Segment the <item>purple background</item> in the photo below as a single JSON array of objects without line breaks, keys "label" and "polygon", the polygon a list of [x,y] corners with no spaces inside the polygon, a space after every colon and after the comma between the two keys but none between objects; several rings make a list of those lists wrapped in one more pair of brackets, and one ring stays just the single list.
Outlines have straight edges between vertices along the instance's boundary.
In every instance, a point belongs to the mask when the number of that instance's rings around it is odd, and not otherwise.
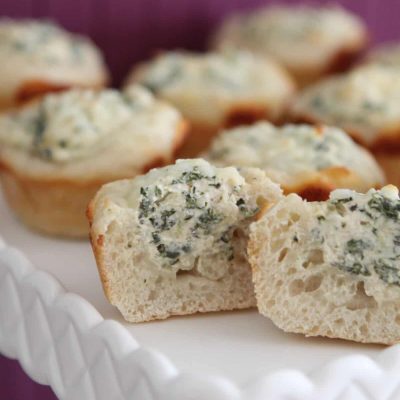
[{"label": "purple background", "polygon": [[[210,31],[225,14],[234,10],[255,8],[255,6],[268,3],[264,0],[81,0],[77,1],[59,0],[0,0],[0,14],[12,17],[21,17],[50,18],[54,19],[70,30],[90,35],[103,50],[114,77],[114,83],[119,83],[133,62],[149,56],[157,49],[179,47],[198,49],[204,48]],[[367,22],[374,37],[378,41],[398,38],[400,30],[399,26],[400,0],[339,0],[336,2],[361,15]],[[319,0],[311,3],[333,3],[335,0],[325,1]],[[286,0],[285,3],[297,3],[297,0]]]},{"label": "purple background", "polygon": [[[67,0],[0,0],[0,16],[18,17],[52,18],[69,30],[89,35],[103,50],[114,79],[114,84],[118,84],[134,62],[149,56],[158,49],[180,47],[192,49],[204,49],[210,31],[224,15],[234,10],[249,9],[269,2],[264,0],[81,0],[77,1]],[[400,38],[400,0],[340,0],[336,2],[361,15],[365,19],[376,42]],[[33,383],[26,377],[17,363],[6,359],[0,356],[0,399],[15,400],[51,400],[55,398],[50,389]],[[311,3],[332,3],[332,0],[325,1],[319,0]],[[288,0],[284,3],[297,3],[297,0]]]}]

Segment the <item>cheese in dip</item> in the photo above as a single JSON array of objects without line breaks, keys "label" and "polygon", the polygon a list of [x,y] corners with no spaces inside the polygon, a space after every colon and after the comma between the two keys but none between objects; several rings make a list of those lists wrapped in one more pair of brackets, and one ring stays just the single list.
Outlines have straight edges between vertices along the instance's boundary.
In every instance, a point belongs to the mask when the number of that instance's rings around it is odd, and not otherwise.
[{"label": "cheese in dip", "polygon": [[312,237],[308,244],[311,247],[322,248],[325,262],[333,267],[338,268],[355,276],[362,276],[366,283],[367,292],[370,285],[375,288],[374,282],[380,281],[388,285],[400,286],[400,202],[397,188],[389,185],[378,191],[372,189],[365,195],[348,190],[337,190],[331,193],[331,198],[326,202],[312,203],[314,215],[313,226],[309,226]]},{"label": "cheese in dip", "polygon": [[166,104],[157,100],[145,89],[137,86],[133,86],[124,92],[111,89],[100,91],[74,89],[60,94],[51,94],[18,110],[0,116],[0,156],[11,160],[16,167],[23,169],[25,163],[29,162],[33,168],[25,173],[51,174],[56,168],[60,174],[80,174],[79,168],[84,168],[86,174],[109,173],[116,169],[115,165],[135,165],[140,169],[156,157],[169,159],[175,146],[176,134],[182,123],[182,119],[178,111]]}]

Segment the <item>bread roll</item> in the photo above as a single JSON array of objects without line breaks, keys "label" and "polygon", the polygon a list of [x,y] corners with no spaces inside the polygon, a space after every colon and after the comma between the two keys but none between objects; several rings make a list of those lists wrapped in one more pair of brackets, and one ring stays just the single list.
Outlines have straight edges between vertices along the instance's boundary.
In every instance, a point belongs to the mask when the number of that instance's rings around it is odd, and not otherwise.
[{"label": "bread roll", "polygon": [[286,332],[302,333],[308,336],[324,336],[368,343],[394,344],[400,341],[400,203],[397,187],[387,186],[379,191],[372,189],[365,195],[348,190],[335,190],[327,202],[306,202],[293,193],[274,206],[257,222],[252,225],[248,249],[259,311]]},{"label": "bread roll", "polygon": [[369,149],[380,161],[386,175],[388,183],[400,186],[400,168],[392,168],[393,161],[398,167],[400,163],[400,69],[389,65],[373,64],[360,67],[347,74],[328,79],[308,88],[301,93],[292,108],[291,119],[297,122],[322,123],[338,126],[342,128],[358,142]]},{"label": "bread roll", "polygon": [[246,254],[248,227],[262,208],[266,209],[281,197],[279,186],[271,182],[260,169],[215,168],[202,159],[189,160],[180,160],[174,165],[152,170],[147,174],[134,179],[117,181],[103,186],[89,205],[88,216],[91,226],[91,239],[105,293],[111,303],[117,307],[127,321],[139,322],[195,313],[246,308],[255,306],[255,301],[250,269]]},{"label": "bread roll", "polygon": [[139,87],[132,87],[125,94],[114,90],[95,91],[77,89],[59,94],[52,94],[13,112],[0,116],[0,177],[5,194],[10,206],[21,220],[31,227],[48,234],[77,237],[87,237],[89,228],[85,215],[87,204],[102,184],[113,180],[136,176],[155,166],[164,165],[172,161],[185,135],[185,123],[178,111],[153,97],[148,91]]},{"label": "bread roll", "polygon": [[292,80],[284,70],[274,62],[265,57],[258,57],[246,52],[228,51],[220,54],[214,53],[205,53],[173,52],[163,53],[152,60],[134,68],[127,80],[128,85],[132,82],[137,82],[152,90],[155,95],[169,102],[179,109],[186,119],[190,122],[191,128],[186,142],[179,153],[180,158],[189,158],[195,156],[207,148],[212,139],[221,128],[245,124],[264,119],[276,122],[280,122],[286,112],[294,93],[294,84]]},{"label": "bread roll", "polygon": [[233,15],[226,20],[215,34],[213,46],[220,49],[230,47],[246,49],[258,54],[266,55],[275,59],[292,74],[299,86],[305,86],[332,72],[342,71],[349,67],[352,63],[365,48],[368,41],[368,35],[366,27],[359,17],[337,6],[293,5],[278,5],[262,8],[246,14]]},{"label": "bread roll", "polygon": [[367,191],[372,187],[381,187],[385,181],[383,173],[371,154],[360,146],[355,143],[341,129],[320,125],[316,126],[306,125],[285,125],[281,127],[277,127],[265,122],[261,122],[252,126],[235,128],[224,132],[214,140],[209,151],[204,154],[205,158],[215,165],[222,167],[233,165],[243,167],[256,167],[264,170],[271,179],[280,184],[285,193],[297,193],[302,197],[308,200],[325,200],[329,197],[329,193],[336,188],[349,188],[363,192]]}]

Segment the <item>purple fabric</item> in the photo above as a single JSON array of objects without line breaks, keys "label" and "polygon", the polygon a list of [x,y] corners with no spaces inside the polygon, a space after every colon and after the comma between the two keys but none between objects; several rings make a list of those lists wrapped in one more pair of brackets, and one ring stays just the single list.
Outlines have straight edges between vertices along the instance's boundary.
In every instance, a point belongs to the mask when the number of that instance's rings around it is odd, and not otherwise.
[{"label": "purple fabric", "polygon": [[17,361],[11,360],[0,355],[0,399],[7,400],[55,400],[56,398],[51,389],[47,386],[40,385],[29,379],[20,366]]},{"label": "purple fabric", "polygon": [[[233,10],[250,9],[269,2],[261,0],[120,0],[81,0],[77,1],[55,0],[0,0],[0,16],[19,17],[50,18],[55,20],[71,31],[80,32],[91,36],[104,52],[107,63],[111,69],[115,84],[119,84],[133,63],[149,56],[158,49],[179,47],[193,49],[205,49],[209,33],[222,17]],[[338,0],[344,6],[362,16],[367,22],[376,42],[396,39],[400,39],[400,27],[399,23],[400,7],[400,0]],[[0,357],[0,399],[15,400],[28,400],[32,399],[50,400],[55,398],[50,390],[34,383],[26,377],[16,362]],[[319,0],[312,3],[332,3],[332,0]],[[285,3],[296,3],[296,0],[286,0]]]},{"label": "purple fabric", "polygon": [[[159,48],[173,48],[177,46],[193,49],[204,49],[210,31],[224,15],[234,10],[249,9],[269,2],[264,0],[203,0],[199,1],[189,0],[84,0],[76,1],[54,0],[0,0],[0,15],[15,17],[41,17],[54,19],[70,30],[90,35],[103,50],[114,77],[114,83],[118,84],[125,75],[132,63],[147,57]],[[398,26],[400,4],[399,0],[339,0],[338,2],[361,15],[367,22],[376,40],[380,41],[399,38],[400,30]],[[315,0],[311,3],[332,3],[333,1]],[[296,3],[296,0],[286,0],[285,3]]]}]

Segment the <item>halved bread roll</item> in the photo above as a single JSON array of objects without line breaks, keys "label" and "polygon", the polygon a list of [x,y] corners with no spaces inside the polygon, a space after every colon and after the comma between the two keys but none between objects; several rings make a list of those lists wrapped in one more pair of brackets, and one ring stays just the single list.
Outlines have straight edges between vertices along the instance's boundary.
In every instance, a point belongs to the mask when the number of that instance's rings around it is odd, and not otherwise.
[{"label": "halved bread roll", "polygon": [[367,191],[373,187],[377,188],[382,186],[385,182],[384,176],[379,166],[370,153],[352,141],[350,137],[340,129],[321,125],[316,126],[306,125],[285,125],[281,127],[276,127],[264,121],[254,125],[227,130],[214,140],[208,152],[204,153],[205,158],[215,165],[220,167],[233,165],[243,167],[256,167],[264,170],[271,179],[280,184],[285,193],[297,193],[302,197],[308,200],[326,200],[332,190],[339,188],[348,188],[363,192]]},{"label": "halved bread roll", "polygon": [[161,54],[152,60],[135,67],[127,80],[127,85],[133,82],[137,82],[152,90],[155,95],[169,102],[179,109],[185,118],[190,122],[191,128],[186,142],[179,153],[179,157],[188,158],[196,156],[207,148],[213,137],[217,135],[221,128],[253,123],[262,119],[280,123],[294,95],[295,87],[291,77],[276,63],[265,57],[239,51],[228,51],[220,54],[216,53],[193,53],[176,51]]},{"label": "halved bread roll", "polygon": [[75,89],[61,94],[52,94],[15,111],[0,116],[0,178],[4,192],[10,206],[24,223],[33,228],[48,234],[77,237],[87,237],[89,228],[85,214],[87,205],[101,185],[113,180],[136,176],[153,167],[167,164],[174,160],[175,153],[184,139],[186,124],[177,110],[153,97],[146,89],[138,87],[132,87],[124,93],[113,90],[96,91]]},{"label": "halved bread roll", "polygon": [[400,202],[397,188],[389,185],[378,191],[371,189],[366,195],[347,190],[335,190],[327,202],[306,202],[293,193],[274,206],[257,222],[252,224],[248,249],[259,311],[286,332],[302,333],[308,336],[325,336],[362,342],[390,344],[400,342]]},{"label": "halved bread roll", "polygon": [[0,108],[12,108],[22,103],[50,92],[59,92],[73,87],[90,88],[101,88],[108,83],[109,75],[102,56],[99,50],[88,38],[68,32],[56,25],[45,21],[23,20],[15,20],[3,18],[0,22]]},{"label": "halved bread roll", "polygon": [[132,180],[121,180],[103,186],[89,205],[88,216],[91,226],[91,239],[105,293],[111,303],[117,307],[127,321],[139,322],[166,318],[173,315],[184,315],[193,313],[246,308],[255,306],[255,301],[250,269],[246,254],[248,227],[260,210],[269,207],[282,197],[280,187],[269,180],[263,171],[256,169],[215,168],[202,159],[180,160],[174,165],[153,170]]}]

